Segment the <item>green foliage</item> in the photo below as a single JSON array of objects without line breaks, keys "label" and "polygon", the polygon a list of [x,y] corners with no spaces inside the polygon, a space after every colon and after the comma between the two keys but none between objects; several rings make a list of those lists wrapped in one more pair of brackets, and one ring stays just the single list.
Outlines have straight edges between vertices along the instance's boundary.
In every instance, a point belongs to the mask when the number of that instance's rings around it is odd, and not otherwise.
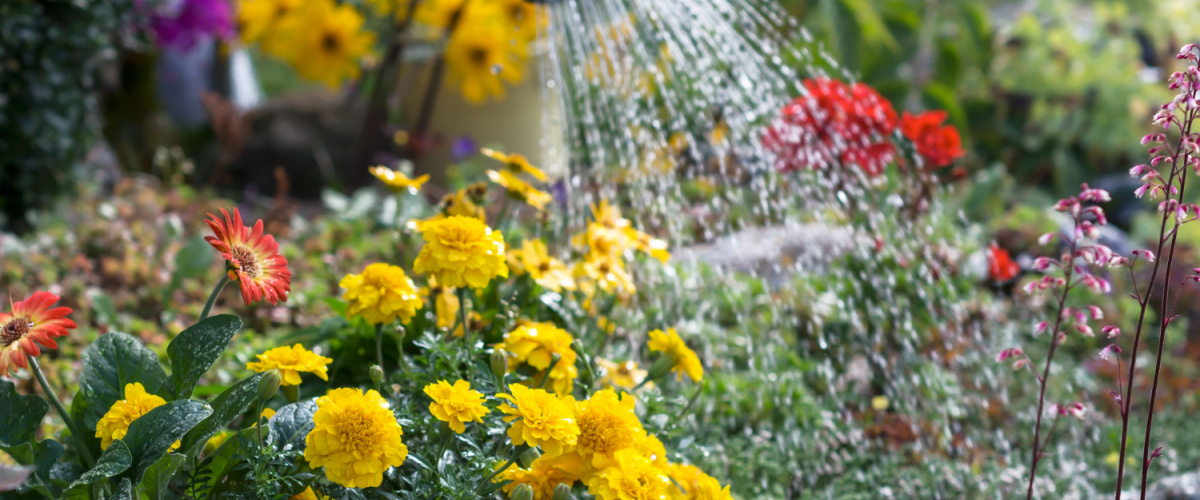
[{"label": "green foliage", "polygon": [[80,393],[88,401],[83,413],[83,426],[95,429],[96,424],[114,403],[124,398],[124,389],[127,384],[141,383],[148,394],[155,394],[170,400],[175,391],[160,364],[157,355],[132,336],[117,331],[102,336],[84,350],[82,357],[83,366],[79,376]]},{"label": "green foliage", "polygon": [[171,381],[176,391],[175,399],[189,398],[198,382],[227,347],[229,342],[242,326],[242,320],[236,316],[227,314],[207,318],[181,332],[168,346],[167,350],[172,366]]}]

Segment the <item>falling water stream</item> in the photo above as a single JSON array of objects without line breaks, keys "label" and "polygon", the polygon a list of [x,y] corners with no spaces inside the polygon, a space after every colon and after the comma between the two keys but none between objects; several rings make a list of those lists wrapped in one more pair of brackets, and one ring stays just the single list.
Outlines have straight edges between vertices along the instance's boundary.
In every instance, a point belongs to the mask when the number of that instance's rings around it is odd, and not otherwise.
[{"label": "falling water stream", "polygon": [[[853,80],[775,0],[563,0],[547,5],[548,20],[539,38],[545,58],[539,70],[545,106],[545,129],[563,130],[564,141],[544,145],[552,168],[566,173],[567,220],[579,225],[596,199],[616,199],[640,228],[671,240],[678,272],[646,273],[655,292],[641,318],[651,328],[675,324],[692,335],[706,333],[705,364],[739,372],[746,399],[714,401],[697,413],[699,425],[723,426],[729,443],[699,443],[690,460],[709,460],[732,475],[739,467],[763,467],[739,463],[738,441],[770,448],[784,475],[761,474],[763,483],[750,489],[766,496],[837,498],[849,492],[875,490],[868,498],[930,498],[1003,497],[1024,476],[1023,457],[1012,457],[1012,424],[1002,424],[1012,374],[989,363],[996,344],[1011,341],[1017,333],[994,317],[1003,311],[979,289],[958,287],[945,275],[963,272],[962,231],[968,230],[934,201],[919,217],[904,217],[910,201],[895,193],[866,198],[882,190],[849,169],[783,174],[774,169],[775,156],[760,139],[785,104],[804,92],[803,79],[819,76]],[[729,278],[734,271],[764,278],[765,289]],[[1089,496],[1086,471],[1074,470],[1080,478],[1072,494]],[[854,207],[854,200],[872,200],[873,205]],[[1033,417],[1030,411],[1018,416],[1019,425]],[[1066,442],[1090,437],[1066,434]],[[1059,463],[1074,464],[1069,451]],[[872,408],[886,398],[886,410]]]}]

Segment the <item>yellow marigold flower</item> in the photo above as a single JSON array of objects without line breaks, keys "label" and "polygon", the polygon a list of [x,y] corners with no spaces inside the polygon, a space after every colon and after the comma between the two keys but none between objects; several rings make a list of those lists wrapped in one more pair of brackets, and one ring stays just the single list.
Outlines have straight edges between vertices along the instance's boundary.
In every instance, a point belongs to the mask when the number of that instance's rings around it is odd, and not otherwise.
[{"label": "yellow marigold flower", "polygon": [[553,197],[548,193],[540,190],[522,180],[510,171],[504,171],[488,170],[487,175],[494,183],[506,189],[509,195],[528,204],[536,209],[540,211],[545,209],[546,205],[553,201]]},{"label": "yellow marigold flower", "polygon": [[335,87],[348,78],[356,78],[360,72],[360,59],[370,52],[375,40],[374,34],[363,29],[364,18],[354,7],[345,4],[339,5],[332,0],[306,0],[280,24],[278,37],[288,42],[278,44],[279,55],[290,63],[301,77]]},{"label": "yellow marigold flower", "polygon": [[637,289],[632,277],[626,268],[624,262],[619,256],[607,255],[599,253],[589,253],[582,262],[576,263],[574,274],[588,279],[602,290],[609,293],[630,294],[636,293]]},{"label": "yellow marigold flower", "polygon": [[673,485],[662,469],[633,449],[625,449],[616,453],[615,464],[600,471],[587,480],[588,491],[598,500],[659,499],[667,498]]},{"label": "yellow marigold flower", "polygon": [[[481,153],[488,157],[504,163],[509,169],[516,173],[524,172],[529,174],[541,182],[546,182],[548,179],[547,175],[539,168],[531,164],[525,156],[518,154],[507,154],[487,148],[482,148]],[[520,0],[519,3],[524,4],[524,0]]]},{"label": "yellow marigold flower", "polygon": [[221,431],[211,437],[205,444],[203,450],[204,454],[210,454],[214,452],[227,441],[229,437],[232,433],[228,431]]},{"label": "yellow marigold flower", "polygon": [[260,414],[260,418],[270,419],[276,414],[276,410],[269,408],[264,408]]},{"label": "yellow marigold flower", "polygon": [[424,301],[425,307],[429,306],[431,296],[436,316],[436,326],[440,329],[453,327],[457,321],[460,303],[454,288],[440,286],[434,276],[428,276],[427,281],[428,286],[421,288],[418,293]]},{"label": "yellow marigold flower", "polygon": [[[95,437],[101,439],[101,449],[107,449],[116,440],[124,438],[132,422],[154,409],[165,404],[165,400],[159,396],[147,393],[143,385],[139,383],[131,383],[124,387],[124,399],[116,402],[112,406],[98,422]],[[169,451],[174,451],[182,444],[177,441],[170,446]]]},{"label": "yellow marigold flower", "polygon": [[506,335],[504,341],[496,346],[510,353],[510,368],[514,368],[524,363],[540,371],[543,377],[553,361],[553,354],[561,356],[549,374],[551,387],[556,394],[565,395],[572,393],[574,379],[578,377],[578,370],[576,366],[577,354],[572,348],[573,336],[564,330],[550,323],[538,322],[525,322]]},{"label": "yellow marigold flower", "polygon": [[317,400],[318,408],[313,417],[314,427],[306,437],[305,459],[313,468],[324,467],[326,477],[331,481],[342,486],[355,488],[376,487],[381,484],[383,474],[388,468],[401,466],[409,453],[402,441],[402,430],[385,400],[374,389],[364,393],[357,389],[344,388],[334,390]]},{"label": "yellow marigold flower", "polygon": [[593,394],[591,398],[576,403],[576,418],[580,431],[576,451],[595,468],[600,469],[615,465],[615,455],[618,451],[633,447],[637,437],[645,433],[635,411],[635,402],[633,397],[626,393],[619,395],[611,389],[604,389]]},{"label": "yellow marigold flower", "polygon": [[318,495],[311,487],[307,487],[303,492],[297,495],[292,496],[289,500],[324,500],[329,498],[323,495]]},{"label": "yellow marigold flower", "polygon": [[709,476],[693,465],[672,464],[667,467],[668,476],[679,486],[671,489],[669,499],[674,500],[733,500],[728,485],[722,488],[717,480]]},{"label": "yellow marigold flower", "polygon": [[484,397],[481,393],[470,389],[470,383],[464,380],[457,380],[452,387],[447,381],[442,380],[434,384],[429,384],[424,387],[424,392],[434,400],[429,407],[430,412],[439,420],[449,423],[450,428],[457,433],[465,432],[465,423],[471,421],[482,423],[481,417],[490,411],[483,405]]},{"label": "yellow marigold flower", "polygon": [[[467,325],[472,332],[480,330],[484,324],[484,317],[475,311],[470,311],[467,316]],[[461,338],[464,334],[463,324],[457,324],[452,334],[454,338]]]},{"label": "yellow marigold flower", "polygon": [[666,467],[668,464],[667,453],[664,445],[655,435],[647,433],[643,433],[636,438],[632,448],[638,451],[639,454],[649,460],[658,467]]},{"label": "yellow marigold flower", "polygon": [[[594,229],[590,224],[587,232],[595,234],[588,234],[587,243],[594,251],[609,252],[622,252],[631,245],[635,248],[664,263],[668,261],[670,256],[667,243],[633,228],[631,222],[622,216],[619,208],[602,199],[598,204],[591,205],[591,209],[595,222],[600,227]],[[604,231],[598,228],[609,230]]]},{"label": "yellow marigold flower", "polygon": [[447,44],[445,52],[445,60],[447,64],[447,84],[460,90],[465,99],[473,103],[481,103],[491,96],[501,100],[505,95],[504,82],[517,83],[523,79],[523,63],[527,56],[526,41],[514,39],[510,28],[499,22],[484,9],[469,8]]},{"label": "yellow marigold flower", "polygon": [[307,350],[300,344],[296,344],[290,347],[285,346],[272,349],[257,355],[258,361],[246,363],[247,368],[259,373],[269,371],[273,369],[279,369],[282,376],[282,385],[297,385],[301,384],[300,372],[313,373],[323,380],[328,380],[327,365],[333,362],[332,358],[325,357]]},{"label": "yellow marigold flower", "polygon": [[370,171],[374,176],[385,184],[388,188],[397,193],[404,192],[415,194],[420,190],[424,183],[431,177],[427,174],[414,178],[410,178],[402,172],[393,170],[383,166],[371,167]]},{"label": "yellow marigold flower", "polygon": [[249,44],[262,39],[264,43],[264,50],[274,49],[268,41],[272,41],[273,31],[277,29],[280,22],[300,5],[302,0],[243,0],[237,3],[237,19],[240,37],[243,43]]},{"label": "yellow marigold flower", "polygon": [[438,220],[422,223],[420,227],[425,243],[414,263],[414,272],[431,275],[443,286],[483,288],[495,277],[508,277],[508,269],[505,262],[505,246],[501,232],[492,230],[481,221],[472,217],[453,216]]},{"label": "yellow marigold flower", "polygon": [[[632,389],[642,383],[648,375],[648,371],[639,369],[637,363],[633,361],[626,361],[621,363],[617,363],[603,358],[595,358],[602,371],[602,375],[600,379],[601,384],[617,388]],[[646,386],[650,386],[654,383],[650,382]]]},{"label": "yellow marigold flower", "polygon": [[650,332],[648,346],[651,351],[662,352],[673,360],[674,366],[670,369],[677,373],[677,380],[681,380],[685,374],[695,382],[701,382],[703,375],[703,368],[699,359],[695,352],[688,347],[676,332],[674,328],[668,328],[666,332],[655,330]]},{"label": "yellow marigold flower", "polygon": [[511,424],[507,432],[514,445],[540,446],[545,457],[557,457],[576,444],[580,431],[576,423],[573,408],[574,401],[572,397],[560,398],[541,389],[530,389],[520,384],[513,384],[509,386],[511,394],[499,394],[498,397],[509,400],[511,404],[504,404],[499,409],[507,415],[503,419]]},{"label": "yellow marigold flower", "polygon": [[382,263],[375,263],[367,266],[361,274],[347,274],[338,285],[347,290],[341,297],[349,302],[346,312],[346,317],[362,316],[369,324],[389,324],[399,318],[403,324],[408,324],[417,310],[422,307],[422,301],[413,282],[400,267]]},{"label": "yellow marigold flower", "polygon": [[515,466],[510,467],[493,478],[493,482],[512,481],[502,487],[503,492],[510,494],[519,484],[527,484],[534,490],[534,500],[552,500],[554,490],[558,484],[564,484],[571,485],[581,479],[580,472],[586,469],[585,462],[578,453],[566,453],[555,457],[542,456],[538,458],[531,464],[529,469],[525,469]]},{"label": "yellow marigold flower", "polygon": [[576,285],[571,273],[561,260],[549,256],[546,246],[540,239],[531,240],[527,239],[523,241],[521,249],[513,253],[521,268],[525,270],[538,285],[555,292],[560,292],[564,289],[569,290],[576,290]]}]

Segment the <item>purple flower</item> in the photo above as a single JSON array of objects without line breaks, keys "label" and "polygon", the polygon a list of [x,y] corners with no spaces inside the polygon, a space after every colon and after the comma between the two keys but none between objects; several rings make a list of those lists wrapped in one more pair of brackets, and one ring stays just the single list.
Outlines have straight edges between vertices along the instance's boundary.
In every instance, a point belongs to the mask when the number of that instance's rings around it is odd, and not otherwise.
[{"label": "purple flower", "polygon": [[161,46],[187,51],[203,38],[210,35],[225,38],[232,37],[233,31],[232,9],[226,0],[179,0],[173,13],[164,14],[161,8],[151,15],[151,23],[157,39]]},{"label": "purple flower", "polygon": [[464,135],[456,139],[451,146],[451,155],[452,161],[460,161],[476,154],[479,149],[475,141],[469,136]]}]

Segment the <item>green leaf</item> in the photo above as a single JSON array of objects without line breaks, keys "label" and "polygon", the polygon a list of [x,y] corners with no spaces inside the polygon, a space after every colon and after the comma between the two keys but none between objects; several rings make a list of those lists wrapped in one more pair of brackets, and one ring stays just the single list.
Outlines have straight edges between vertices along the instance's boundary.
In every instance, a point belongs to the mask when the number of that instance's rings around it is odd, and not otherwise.
[{"label": "green leaf", "polygon": [[132,458],[132,464],[128,469],[121,473],[120,477],[130,478],[135,486],[139,484],[147,470],[162,458],[171,446],[200,422],[209,416],[213,411],[206,403],[192,400],[179,400],[157,407],[133,421],[130,425],[127,434],[123,440],[128,447]]},{"label": "green leaf", "polygon": [[170,388],[167,376],[159,364],[157,355],[132,336],[117,331],[102,336],[84,350],[82,361],[83,366],[79,377],[80,393],[89,400],[83,410],[83,426],[95,430],[96,424],[115,402],[124,399],[124,388],[126,384],[141,383],[148,393],[158,395],[168,399],[176,392]]},{"label": "green leaf", "polygon": [[317,409],[316,400],[307,400],[287,405],[279,409],[269,422],[271,437],[275,444],[283,449],[294,449],[302,452],[305,448],[305,439],[314,426],[313,416]]},{"label": "green leaf", "polygon": [[256,400],[259,382],[264,374],[259,373],[244,379],[215,398],[209,403],[213,409],[213,413],[188,432],[182,440],[181,452],[193,457],[201,450],[206,442],[222,428],[231,422]]},{"label": "green leaf", "polygon": [[171,479],[177,470],[187,459],[184,455],[177,453],[168,453],[147,470],[144,478],[141,483],[142,493],[151,500],[161,500],[164,498]]},{"label": "green leaf", "polygon": [[133,485],[128,478],[122,478],[113,492],[112,496],[108,498],[112,500],[134,500]]},{"label": "green leaf", "polygon": [[97,461],[96,465],[71,484],[70,490],[78,486],[92,484],[104,479],[115,476],[127,470],[132,465],[132,456],[126,443],[120,440],[116,440],[107,448]]},{"label": "green leaf", "polygon": [[41,398],[33,395],[22,395],[17,392],[14,383],[4,380],[0,380],[0,445],[13,446],[34,441],[37,428],[49,409],[49,404]]},{"label": "green leaf", "polygon": [[167,348],[172,370],[171,379],[176,390],[175,399],[184,399],[189,398],[198,382],[226,348],[230,340],[243,325],[239,317],[232,315],[219,315],[207,318],[186,329],[173,340]]}]

